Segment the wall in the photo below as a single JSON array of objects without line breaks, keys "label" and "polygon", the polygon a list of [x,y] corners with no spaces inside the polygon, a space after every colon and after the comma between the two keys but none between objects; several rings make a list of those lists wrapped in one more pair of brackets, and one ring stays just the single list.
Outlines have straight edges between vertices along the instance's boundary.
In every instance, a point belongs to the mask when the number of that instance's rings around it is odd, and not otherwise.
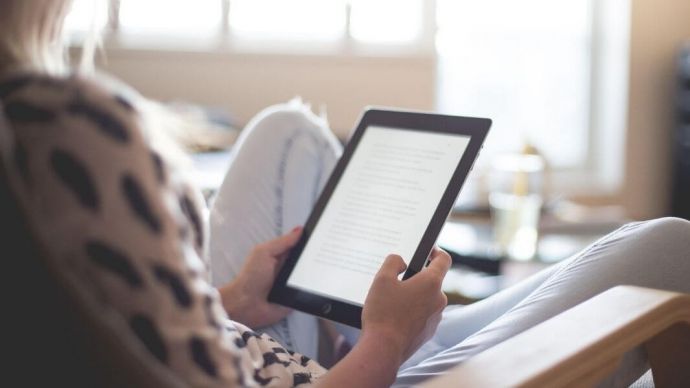
[{"label": "wall", "polygon": [[625,183],[621,198],[629,215],[635,218],[642,219],[660,216],[668,213],[669,199],[672,133],[675,123],[675,56],[680,43],[690,39],[690,0],[632,0],[630,62],[630,72],[628,122]]},{"label": "wall", "polygon": [[[108,51],[105,69],[128,82],[148,96],[162,100],[188,100],[229,109],[242,124],[267,105],[284,101],[299,93],[317,108],[323,104],[331,107],[328,112],[332,127],[340,135],[345,137],[365,105],[386,105],[428,110],[434,107],[436,61],[430,56],[391,57],[361,56],[308,56],[195,52],[175,52],[113,49]],[[622,203],[631,218],[643,219],[667,214],[669,199],[670,144],[674,123],[674,63],[676,51],[681,42],[690,38],[690,0],[631,0],[631,29],[629,83],[623,188],[616,196],[585,198],[592,203]]]},{"label": "wall", "polygon": [[160,100],[186,100],[228,109],[243,124],[261,109],[269,105],[285,101],[299,94],[318,111],[320,106],[326,106],[332,128],[342,137],[348,133],[366,105],[383,105],[428,110],[434,107],[435,83],[435,59],[431,56],[411,56],[398,58],[367,56],[340,56],[310,55],[306,56],[218,52],[176,52],[109,49],[103,68],[132,85],[145,95]]}]

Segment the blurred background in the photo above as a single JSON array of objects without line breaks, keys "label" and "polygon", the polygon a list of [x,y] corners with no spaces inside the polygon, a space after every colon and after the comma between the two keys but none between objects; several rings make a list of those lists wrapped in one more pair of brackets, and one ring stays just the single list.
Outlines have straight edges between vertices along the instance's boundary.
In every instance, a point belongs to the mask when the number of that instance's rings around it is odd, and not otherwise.
[{"label": "blurred background", "polygon": [[[366,105],[392,106],[461,115],[490,117],[495,124],[472,176],[464,188],[451,225],[442,237],[468,257],[506,257],[506,250],[496,252],[497,226],[510,237],[516,226],[497,225],[497,206],[490,201],[492,190],[505,190],[511,195],[538,195],[537,219],[518,221],[534,225],[539,245],[526,259],[555,262],[624,222],[668,215],[690,218],[690,102],[690,1],[684,0],[120,0],[77,0],[67,22],[75,52],[89,29],[102,27],[105,33],[98,67],[130,84],[149,97],[167,103],[174,112],[232,130],[239,129],[262,108],[299,96],[329,117],[332,129],[344,142]],[[536,171],[500,171],[505,157],[538,156]],[[203,154],[198,157],[200,173],[221,176],[228,160]],[[510,183],[491,183],[499,173]],[[481,248],[485,239],[492,248]]]}]

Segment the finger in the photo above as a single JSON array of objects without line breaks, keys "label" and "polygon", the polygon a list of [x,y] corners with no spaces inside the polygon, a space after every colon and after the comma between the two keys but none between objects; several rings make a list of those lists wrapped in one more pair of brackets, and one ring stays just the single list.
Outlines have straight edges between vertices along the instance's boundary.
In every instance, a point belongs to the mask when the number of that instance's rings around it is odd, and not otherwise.
[{"label": "finger", "polygon": [[447,307],[448,303],[448,298],[446,294],[442,292],[441,292],[438,299],[438,313],[442,313],[443,310]]},{"label": "finger", "polygon": [[298,242],[303,230],[301,227],[294,228],[288,233],[279,237],[262,244],[267,253],[271,255],[278,256],[285,254],[287,252]]},{"label": "finger", "polygon": [[378,272],[378,276],[393,277],[397,277],[400,273],[404,272],[407,266],[401,256],[393,254],[386,257],[381,267]]},{"label": "finger", "polygon": [[441,250],[437,245],[433,245],[432,249],[429,256],[429,262],[430,262],[434,259],[436,255],[438,255]]},{"label": "finger", "polygon": [[274,279],[278,275],[285,263],[287,258],[289,257],[288,253],[286,251],[286,253],[273,257],[276,259],[274,269],[273,267]]},{"label": "finger", "polygon": [[430,259],[430,263],[425,270],[435,275],[442,279],[444,278],[451,266],[452,261],[448,253],[438,248],[434,248],[432,251],[432,255]]}]

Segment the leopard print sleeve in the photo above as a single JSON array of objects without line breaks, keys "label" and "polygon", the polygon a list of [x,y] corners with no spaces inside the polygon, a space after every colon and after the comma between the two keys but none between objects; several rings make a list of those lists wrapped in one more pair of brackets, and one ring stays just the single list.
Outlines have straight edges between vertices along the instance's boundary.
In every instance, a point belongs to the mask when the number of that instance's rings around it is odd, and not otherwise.
[{"label": "leopard print sleeve", "polygon": [[326,371],[306,357],[290,352],[269,337],[258,334],[228,318],[221,305],[218,293],[207,281],[207,268],[202,259],[205,243],[204,209],[192,190],[188,188],[142,131],[143,122],[136,104],[97,82],[74,77],[60,78],[24,73],[0,82],[0,100],[6,128],[0,128],[2,144],[0,148],[10,184],[36,236],[57,266],[77,278],[81,287],[95,295],[130,328],[122,340],[137,341],[151,354],[151,362],[161,363],[191,386],[287,386],[308,385]]}]

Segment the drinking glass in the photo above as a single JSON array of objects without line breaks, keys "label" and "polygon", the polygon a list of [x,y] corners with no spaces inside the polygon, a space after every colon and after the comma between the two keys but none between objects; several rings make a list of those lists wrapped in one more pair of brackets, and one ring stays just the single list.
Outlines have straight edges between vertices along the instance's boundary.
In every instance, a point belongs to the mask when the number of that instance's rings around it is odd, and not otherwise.
[{"label": "drinking glass", "polygon": [[494,242],[499,254],[515,260],[530,260],[535,256],[538,239],[538,227],[543,200],[542,195],[545,163],[541,156],[532,154],[513,154],[498,157],[493,163],[489,178],[489,199],[493,228]]}]

